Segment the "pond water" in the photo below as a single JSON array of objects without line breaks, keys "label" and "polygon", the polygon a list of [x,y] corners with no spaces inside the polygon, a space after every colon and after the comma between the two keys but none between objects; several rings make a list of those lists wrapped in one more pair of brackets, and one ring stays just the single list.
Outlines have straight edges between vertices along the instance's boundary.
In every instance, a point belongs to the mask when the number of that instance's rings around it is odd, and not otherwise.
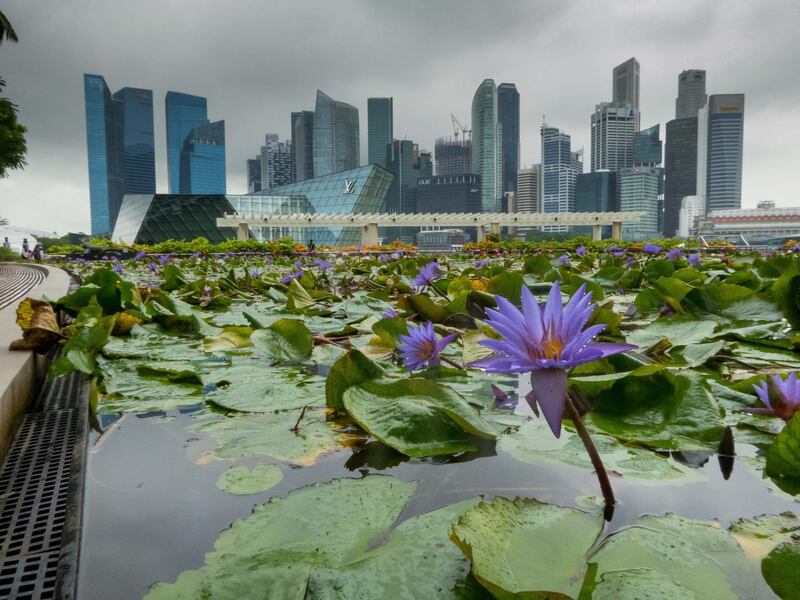
[{"label": "pond water", "polygon": [[[337,449],[305,468],[282,464],[283,481],[266,492],[244,496],[229,495],[215,486],[218,476],[232,464],[255,465],[259,460],[203,462],[202,457],[215,446],[209,435],[186,430],[193,422],[192,413],[175,411],[159,415],[127,414],[110,424],[101,439],[96,436],[89,454],[79,586],[79,596],[85,600],[132,600],[141,598],[155,581],[174,581],[183,570],[201,568],[205,553],[210,552],[219,533],[235,520],[247,517],[255,505],[313,482],[325,482],[337,477],[361,477],[368,473],[383,473],[420,484],[397,522],[461,500],[477,496],[532,497],[563,506],[575,505],[581,497],[598,495],[597,479],[590,470],[562,464],[536,465],[523,463],[490,444],[474,458],[469,453],[457,459],[409,459],[373,441],[365,450]],[[739,518],[797,509],[792,499],[774,494],[748,464],[736,460],[728,480],[724,478],[716,455],[694,457],[699,480],[669,487],[627,477],[611,477],[618,502],[606,529],[609,533],[634,522],[640,515],[673,513],[704,520],[718,520],[723,528]],[[528,414],[527,406],[519,406],[517,412]]]}]

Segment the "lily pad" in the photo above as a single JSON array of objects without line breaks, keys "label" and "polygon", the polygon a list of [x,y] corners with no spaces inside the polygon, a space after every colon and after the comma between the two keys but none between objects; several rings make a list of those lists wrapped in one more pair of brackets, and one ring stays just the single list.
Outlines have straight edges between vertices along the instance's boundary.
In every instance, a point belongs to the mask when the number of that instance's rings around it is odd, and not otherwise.
[{"label": "lily pad", "polygon": [[252,333],[250,340],[255,347],[274,359],[280,361],[298,361],[310,355],[313,345],[311,333],[302,321],[293,319],[279,319],[266,328],[257,330]]},{"label": "lily pad", "polygon": [[412,378],[394,381],[368,380],[347,389],[343,395],[343,403],[348,412],[359,425],[380,441],[406,455],[417,457],[476,450],[474,437],[494,439],[496,435],[494,427],[482,419],[476,410],[455,392],[433,381]]},{"label": "lily pad", "polygon": [[251,471],[244,465],[233,466],[221,474],[217,481],[217,487],[226,492],[235,495],[245,495],[261,493],[275,486],[282,480],[283,476],[281,469],[277,466],[272,464],[258,464]]}]

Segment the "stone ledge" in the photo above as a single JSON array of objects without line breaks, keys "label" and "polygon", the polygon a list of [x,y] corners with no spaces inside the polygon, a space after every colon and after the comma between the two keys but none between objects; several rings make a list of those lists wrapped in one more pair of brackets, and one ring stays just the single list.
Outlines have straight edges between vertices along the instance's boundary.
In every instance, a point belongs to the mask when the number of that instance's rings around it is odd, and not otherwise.
[{"label": "stone ledge", "polygon": [[[16,308],[19,302],[15,301],[0,311],[0,464],[4,458],[25,411],[27,402],[37,390],[46,374],[50,358],[30,351],[8,351],[9,343],[22,335],[16,323]],[[45,297],[54,301],[69,292],[70,276],[61,269],[53,266],[36,264],[29,267],[48,271],[45,280],[27,292],[26,296],[40,299]]]}]

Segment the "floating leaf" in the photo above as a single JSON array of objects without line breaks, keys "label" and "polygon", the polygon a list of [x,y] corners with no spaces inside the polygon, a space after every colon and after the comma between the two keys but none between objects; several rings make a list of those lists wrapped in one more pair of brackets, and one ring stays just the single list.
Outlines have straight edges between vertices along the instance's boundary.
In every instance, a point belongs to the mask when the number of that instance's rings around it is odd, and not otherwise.
[{"label": "floating leaf", "polygon": [[279,319],[266,328],[254,331],[250,339],[255,347],[274,359],[280,361],[296,361],[304,359],[311,354],[313,343],[311,332],[302,321],[293,319]]},{"label": "floating leaf", "polygon": [[207,352],[228,351],[236,351],[253,345],[250,338],[253,331],[250,327],[226,326],[221,333],[215,336],[206,337],[203,341],[203,350]]},{"label": "floating leaf", "polygon": [[792,539],[777,546],[762,562],[761,568],[763,576],[773,591],[781,598],[791,598],[796,596],[800,590],[800,541]]},{"label": "floating leaf", "polygon": [[233,466],[221,474],[217,481],[217,487],[225,492],[235,495],[245,495],[261,493],[275,486],[282,480],[283,476],[281,469],[277,466],[272,464],[257,464],[251,471],[244,465]]},{"label": "floating leaf", "polygon": [[342,396],[345,390],[351,386],[380,377],[383,373],[383,369],[357,349],[352,349],[334,363],[326,379],[325,386],[326,403],[328,407],[340,412],[345,412]]}]

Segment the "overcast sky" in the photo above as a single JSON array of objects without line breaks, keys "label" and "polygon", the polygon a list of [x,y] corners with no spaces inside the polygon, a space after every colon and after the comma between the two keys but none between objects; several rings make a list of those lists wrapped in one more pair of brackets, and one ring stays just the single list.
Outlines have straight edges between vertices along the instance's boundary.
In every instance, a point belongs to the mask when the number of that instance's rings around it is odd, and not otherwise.
[{"label": "overcast sky", "polygon": [[20,106],[20,119],[28,128],[28,167],[0,181],[0,213],[16,225],[63,232],[89,229],[89,201],[82,73],[103,74],[112,92],[129,85],[154,90],[157,192],[167,192],[164,97],[169,89],[208,97],[209,119],[226,121],[228,193],[246,192],[245,159],[256,155],[267,131],[289,138],[290,111],[313,108],[317,88],[360,109],[362,160],[366,160],[366,99],[371,96],[394,96],[395,137],[408,137],[431,151],[436,137],[451,134],[450,113],[469,124],[472,94],[484,78],[516,83],[521,96],[521,161],[525,166],[540,160],[539,127],[543,118],[572,135],[573,148],[585,147],[585,164],[588,168],[590,114],[595,103],[611,99],[611,68],[634,55],[640,61],[642,126],[663,123],[673,118],[678,72],[691,68],[706,69],[708,93],[746,93],[742,206],[748,207],[768,198],[783,206],[800,206],[797,190],[800,122],[800,0],[638,0],[634,1],[436,0],[223,0],[5,0],[0,6],[17,31],[21,42],[0,46],[0,74],[9,84],[3,93]]}]

